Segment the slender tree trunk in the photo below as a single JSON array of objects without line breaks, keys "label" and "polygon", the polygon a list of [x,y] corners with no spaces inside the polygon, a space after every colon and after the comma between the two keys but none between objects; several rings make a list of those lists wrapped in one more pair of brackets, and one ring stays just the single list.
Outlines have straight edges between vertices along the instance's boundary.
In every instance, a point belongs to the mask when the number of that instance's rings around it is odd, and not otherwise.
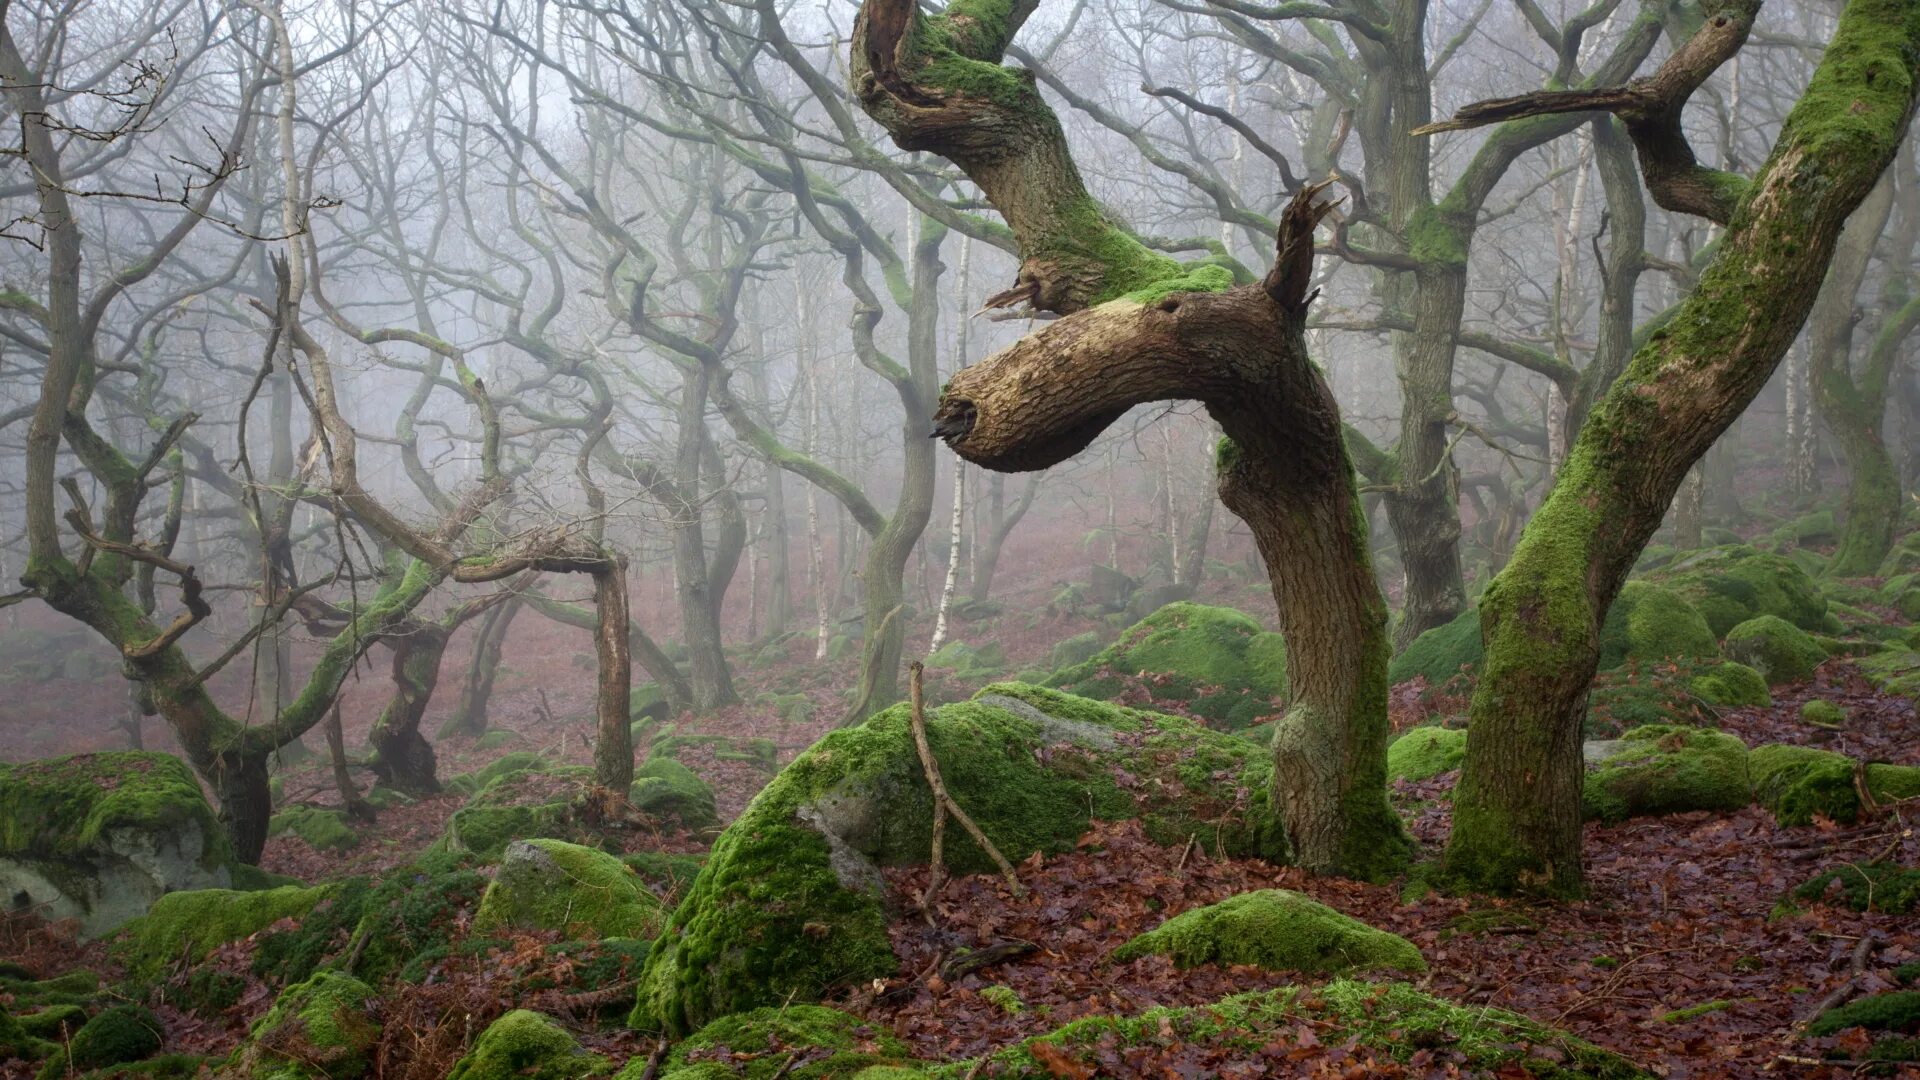
[{"label": "slender tree trunk", "polygon": [[703,526],[704,507],[700,495],[706,441],[705,416],[710,374],[704,367],[690,366],[683,370],[682,399],[677,413],[680,429],[674,481],[678,494],[671,521],[676,588],[691,673],[692,705],[696,712],[710,712],[738,702],[723,648],[716,594],[709,578],[709,565]]},{"label": "slender tree trunk", "polygon": [[476,635],[472,661],[462,682],[461,693],[453,714],[437,733],[443,738],[455,734],[478,736],[488,728],[488,708],[503,655],[505,642],[512,622],[525,605],[517,598],[510,598],[488,611]]},{"label": "slender tree trunk", "polygon": [[630,627],[626,573],[622,559],[610,558],[606,566],[593,574],[596,612],[595,642],[597,661],[596,704],[597,726],[594,754],[595,781],[600,785],[624,797],[633,782],[634,766],[629,714],[631,684]]},{"label": "slender tree trunk", "polygon": [[441,790],[435,775],[436,759],[432,746],[420,733],[421,722],[438,682],[440,667],[449,633],[436,624],[420,622],[410,631],[391,638],[393,693],[369,733],[369,743],[374,752],[372,768],[383,784],[410,795],[431,795]]},{"label": "slender tree trunk", "polygon": [[950,523],[949,556],[946,576],[938,603],[935,627],[928,648],[929,655],[938,651],[946,640],[950,612],[957,589],[961,559],[961,542],[964,514],[965,462],[956,458],[953,485],[953,505]]},{"label": "slender tree trunk", "polygon": [[328,749],[334,784],[346,813],[351,817],[362,820],[372,820],[374,813],[351,778],[346,751],[340,704],[336,699],[323,726]]},{"label": "slender tree trunk", "polygon": [[977,549],[971,581],[969,599],[977,604],[988,600],[1004,545],[1011,533],[1032,506],[1039,490],[1041,478],[1038,474],[1029,477],[1020,498],[1010,512],[1005,509],[1005,475],[997,472],[990,475],[989,522],[986,539]]}]

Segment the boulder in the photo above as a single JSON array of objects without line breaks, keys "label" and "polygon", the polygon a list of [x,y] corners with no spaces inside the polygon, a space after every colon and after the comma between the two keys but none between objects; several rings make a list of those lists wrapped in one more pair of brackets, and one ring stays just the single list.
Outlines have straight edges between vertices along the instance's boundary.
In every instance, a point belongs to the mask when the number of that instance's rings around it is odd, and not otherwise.
[{"label": "boulder", "polygon": [[[887,931],[884,882],[878,867],[923,864],[929,856],[933,807],[904,706],[895,706],[855,727],[833,731],[781,771],[715,842],[710,857],[657,940],[637,989],[633,1027],[686,1034],[721,1016],[758,1007],[817,1000],[829,991],[893,974],[897,962]],[[1268,833],[1264,794],[1272,764],[1260,746],[1183,719],[1153,715],[1023,684],[993,684],[968,701],[940,707],[927,714],[927,738],[949,791],[1009,859],[1070,850],[1094,819],[1138,818],[1153,838],[1172,845],[1196,836],[1231,853],[1283,855],[1283,840]],[[993,863],[962,831],[947,829],[945,859],[955,873],[990,872]]]},{"label": "boulder", "polygon": [[1389,745],[1387,755],[1387,775],[1389,780],[1423,781],[1459,768],[1464,760],[1467,732],[1463,729],[1420,727],[1408,731],[1397,738]]},{"label": "boulder", "polygon": [[269,1012],[253,1025],[248,1040],[234,1053],[232,1075],[267,1080],[351,1080],[369,1074],[382,1027],[369,1012],[377,997],[373,989],[356,978],[339,972],[324,971],[284,989]]},{"label": "boulder", "polygon": [[1656,724],[1628,731],[1586,774],[1583,789],[1583,809],[1587,817],[1613,823],[1633,817],[1701,810],[1735,810],[1751,803],[1746,745],[1733,736],[1709,729]]},{"label": "boulder", "polygon": [[146,911],[160,896],[173,891],[232,886],[234,861],[229,844],[197,781],[185,764],[170,755],[144,752],[94,753],[0,766],[0,895],[11,908],[29,910],[48,919],[78,918],[83,936],[100,937]]},{"label": "boulder", "polygon": [[594,849],[551,839],[516,840],[506,846],[500,868],[481,900],[472,925],[477,930],[512,928],[560,931],[583,941],[610,938],[652,938],[665,919],[661,904],[634,871],[616,857]]},{"label": "boulder", "polygon": [[1106,646],[1105,638],[1097,631],[1090,631],[1058,641],[1050,650],[1047,665],[1050,670],[1058,671],[1086,662],[1099,653]]},{"label": "boulder", "polygon": [[1770,691],[1764,676],[1747,665],[1732,661],[1725,661],[1700,670],[1688,678],[1686,684],[1689,690],[1709,704],[1724,707],[1763,707],[1771,704]]},{"label": "boulder", "polygon": [[1795,682],[1810,678],[1816,666],[1827,659],[1827,654],[1807,633],[1778,616],[1763,615],[1738,624],[1726,635],[1725,650],[1728,657],[1755,669],[1771,684]]},{"label": "boulder", "polygon": [[1637,581],[1625,583],[1609,609],[1601,630],[1599,669],[1606,670],[1632,662],[1645,664],[1663,660],[1692,660],[1716,658],[1720,654],[1715,635],[1699,612],[1681,594],[1655,584]]},{"label": "boulder", "polygon": [[[838,1010],[817,1005],[797,1004],[784,1007],[766,1007],[717,1019],[675,1045],[662,1064],[662,1078],[743,1077],[749,1080],[823,1080],[871,1075],[867,1070],[903,1067],[920,1074],[905,1045],[887,1029]],[[642,1056],[624,1068],[615,1080],[638,1080],[646,1065]]]},{"label": "boulder", "polygon": [[1450,622],[1423,632],[1389,663],[1389,682],[1396,684],[1409,681],[1417,677],[1425,677],[1430,686],[1440,686],[1470,667],[1477,669],[1484,659],[1480,619],[1478,608],[1469,608]]},{"label": "boulder", "polygon": [[1428,967],[1418,949],[1404,938],[1372,927],[1297,892],[1269,889],[1237,895],[1219,903],[1187,911],[1123,944],[1113,955],[1119,961],[1150,955],[1166,955],[1181,969],[1207,964],[1248,965],[1268,970],[1320,974],[1341,974],[1380,970],[1420,973]]},{"label": "boulder", "polygon": [[1139,676],[1154,700],[1181,703],[1186,709],[1232,730],[1253,726],[1261,717],[1277,712],[1273,699],[1286,693],[1286,651],[1281,635],[1263,631],[1252,618],[1234,609],[1182,602],[1165,606],[1123,632],[1113,644],[1082,663],[1056,672],[1047,684],[1084,697],[1111,699],[1129,686],[1128,676]]},{"label": "boulder", "polygon": [[158,898],[147,914],[126,924],[114,948],[136,974],[152,977],[165,965],[183,960],[196,964],[220,944],[240,940],[281,920],[302,918],[336,890],[326,885],[313,887],[289,886],[249,892],[215,889],[174,892]]},{"label": "boulder", "polygon": [[1740,623],[1762,615],[1774,615],[1808,632],[1839,633],[1842,627],[1829,613],[1827,600],[1807,572],[1785,556],[1761,552],[1747,545],[1730,545],[1702,550],[1679,559],[1646,578],[1672,589],[1698,609],[1714,634],[1723,636]]},{"label": "boulder", "polygon": [[[1748,761],[1754,801],[1771,811],[1781,825],[1807,825],[1819,817],[1850,824],[1859,817],[1860,800],[1854,760],[1844,755],[1798,745],[1769,745],[1753,749]],[[1920,767],[1873,764],[1862,768],[1860,780],[1877,801],[1887,802],[1920,796]]]},{"label": "boulder", "polygon": [[491,1023],[447,1075],[447,1080],[578,1080],[613,1073],[613,1064],[605,1057],[582,1050],[575,1038],[551,1019],[539,1013],[517,1008]]},{"label": "boulder", "polygon": [[671,757],[652,757],[636,770],[629,798],[634,807],[657,819],[671,820],[689,829],[705,828],[718,822],[712,787],[690,769]]},{"label": "boulder", "polygon": [[148,1008],[135,1004],[120,1004],[104,1009],[78,1027],[67,1043],[54,1051],[43,1066],[40,1075],[50,1079],[71,1076],[142,1060],[154,1054],[161,1048],[164,1029],[159,1019]]},{"label": "boulder", "polygon": [[1905,915],[1920,912],[1920,869],[1880,862],[1842,863],[1822,871],[1789,893],[1788,905],[1835,902],[1855,911]]},{"label": "boulder", "polygon": [[269,836],[295,835],[319,851],[340,851],[356,846],[360,841],[360,835],[349,823],[346,815],[341,811],[302,806],[296,806],[272,816],[269,827]]}]

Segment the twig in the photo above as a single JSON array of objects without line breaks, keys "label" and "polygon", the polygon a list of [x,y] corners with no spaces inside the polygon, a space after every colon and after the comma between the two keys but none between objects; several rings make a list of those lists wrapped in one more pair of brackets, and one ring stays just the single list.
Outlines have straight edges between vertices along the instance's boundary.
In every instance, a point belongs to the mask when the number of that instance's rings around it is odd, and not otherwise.
[{"label": "twig", "polygon": [[639,1080],[655,1080],[668,1049],[668,1043],[663,1039],[658,1041],[648,1058]]},{"label": "twig", "polygon": [[1860,977],[1864,974],[1868,962],[1879,944],[1877,937],[1871,933],[1861,935],[1851,955],[1848,977],[1845,982],[1820,1001],[1800,1022],[1803,1027],[1824,1013],[1847,1002],[1857,990]]},{"label": "twig", "polygon": [[[929,745],[926,728],[922,687],[923,665],[916,660],[910,666],[910,704],[911,725],[916,745],[935,803],[935,836],[937,844],[941,835],[940,806],[944,807],[998,866],[1010,889],[1018,897],[1026,892],[1017,879],[1013,866],[967,813],[953,799],[946,789]],[[934,874],[944,876],[944,865],[939,862],[939,855],[936,848]],[[930,885],[929,902],[935,889]]]}]

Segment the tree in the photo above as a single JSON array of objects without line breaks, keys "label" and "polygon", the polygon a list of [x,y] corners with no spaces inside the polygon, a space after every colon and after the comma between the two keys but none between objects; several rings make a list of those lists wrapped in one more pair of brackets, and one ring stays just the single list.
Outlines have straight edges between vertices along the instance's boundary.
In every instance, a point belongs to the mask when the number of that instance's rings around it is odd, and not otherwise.
[{"label": "tree", "polygon": [[1765,164],[1752,179],[1701,165],[1681,130],[1681,112],[1689,97],[1748,37],[1758,0],[1719,3],[1699,30],[1652,77],[1615,89],[1542,93],[1470,106],[1449,127],[1531,116],[1610,111],[1623,120],[1656,203],[1725,225],[1726,231],[1694,291],[1636,352],[1624,375],[1595,407],[1544,505],[1527,526],[1512,561],[1489,588],[1480,605],[1487,657],[1473,699],[1466,757],[1445,864],[1448,878],[1462,888],[1571,894],[1581,892],[1581,731],[1605,613],[1687,473],[1765,384],[1808,316],[1845,221],[1873,187],[1907,131],[1920,87],[1920,1],[1850,0],[1806,91],[1787,119]]},{"label": "tree", "polygon": [[933,428],[962,457],[993,470],[1044,469],[1078,452],[1133,405],[1168,399],[1199,399],[1229,436],[1219,449],[1220,497],[1252,529],[1268,567],[1288,649],[1293,703],[1274,736],[1273,848],[1312,870],[1379,879],[1403,865],[1412,846],[1385,799],[1387,626],[1338,412],[1324,377],[1305,351],[1314,230],[1330,208],[1319,187],[1302,188],[1282,215],[1272,267],[1262,280],[1237,283],[1233,271],[1218,263],[1182,264],[1149,249],[1111,219],[1086,190],[1055,114],[1039,97],[1031,76],[998,63],[1034,5],[958,0],[934,16],[903,0],[866,0],[854,28],[851,78],[862,106],[904,150],[936,152],[959,166],[1007,221],[1023,259],[1016,284],[1000,299],[1063,317],[955,376],[942,395]]}]

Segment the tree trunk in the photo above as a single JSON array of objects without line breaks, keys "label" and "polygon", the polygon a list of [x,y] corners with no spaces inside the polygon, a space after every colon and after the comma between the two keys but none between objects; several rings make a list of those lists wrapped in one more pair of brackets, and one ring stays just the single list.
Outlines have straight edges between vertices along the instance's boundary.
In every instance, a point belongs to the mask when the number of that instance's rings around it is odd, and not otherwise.
[{"label": "tree trunk", "polygon": [[724,651],[715,594],[711,582],[703,525],[704,504],[700,497],[706,436],[705,417],[710,375],[704,366],[689,366],[683,371],[682,398],[677,414],[681,429],[673,482],[678,490],[670,524],[678,602],[691,673],[692,708],[703,714],[738,702]]},{"label": "tree trunk", "polygon": [[472,660],[463,682],[460,696],[453,714],[437,733],[442,738],[457,734],[476,736],[486,731],[488,724],[488,708],[511,624],[524,605],[518,598],[510,598],[488,611],[476,635]]},{"label": "tree trunk", "polygon": [[593,575],[596,613],[595,641],[597,664],[596,700],[597,734],[593,752],[596,783],[624,797],[633,782],[634,766],[629,714],[631,683],[630,633],[626,573],[621,560],[614,558]]},{"label": "tree trunk", "polygon": [[1037,474],[1029,477],[1020,498],[1011,511],[1005,509],[1005,476],[995,472],[989,479],[990,490],[989,499],[990,509],[986,537],[977,549],[970,586],[969,597],[972,602],[979,603],[988,600],[1004,545],[1011,533],[1032,506],[1039,489],[1041,477]]},{"label": "tree trunk", "polygon": [[441,664],[449,633],[436,624],[420,622],[407,631],[388,640],[393,652],[392,663],[393,693],[369,733],[369,744],[375,753],[370,765],[382,784],[409,795],[420,796],[438,794],[435,751],[419,731],[426,709],[437,686]]},{"label": "tree trunk", "polygon": [[[1444,870],[1450,884],[1465,889],[1573,895],[1584,889],[1581,861],[1581,728],[1607,610],[1687,472],[1764,386],[1807,319],[1844,221],[1870,190],[1906,132],[1920,80],[1920,6],[1909,0],[1850,0],[1809,88],[1788,119],[1769,162],[1753,181],[1718,182],[1727,233],[1698,286],[1663,330],[1652,336],[1588,420],[1544,505],[1529,524],[1511,563],[1487,591],[1480,607],[1487,657],[1473,698],[1466,758]],[[1664,181],[1676,160],[1672,144],[1635,134],[1650,187]],[[1715,33],[1743,42],[1755,6],[1716,15],[1693,41]],[[1676,127],[1688,87],[1667,104]],[[1683,46],[1668,65],[1691,58]]]}]

